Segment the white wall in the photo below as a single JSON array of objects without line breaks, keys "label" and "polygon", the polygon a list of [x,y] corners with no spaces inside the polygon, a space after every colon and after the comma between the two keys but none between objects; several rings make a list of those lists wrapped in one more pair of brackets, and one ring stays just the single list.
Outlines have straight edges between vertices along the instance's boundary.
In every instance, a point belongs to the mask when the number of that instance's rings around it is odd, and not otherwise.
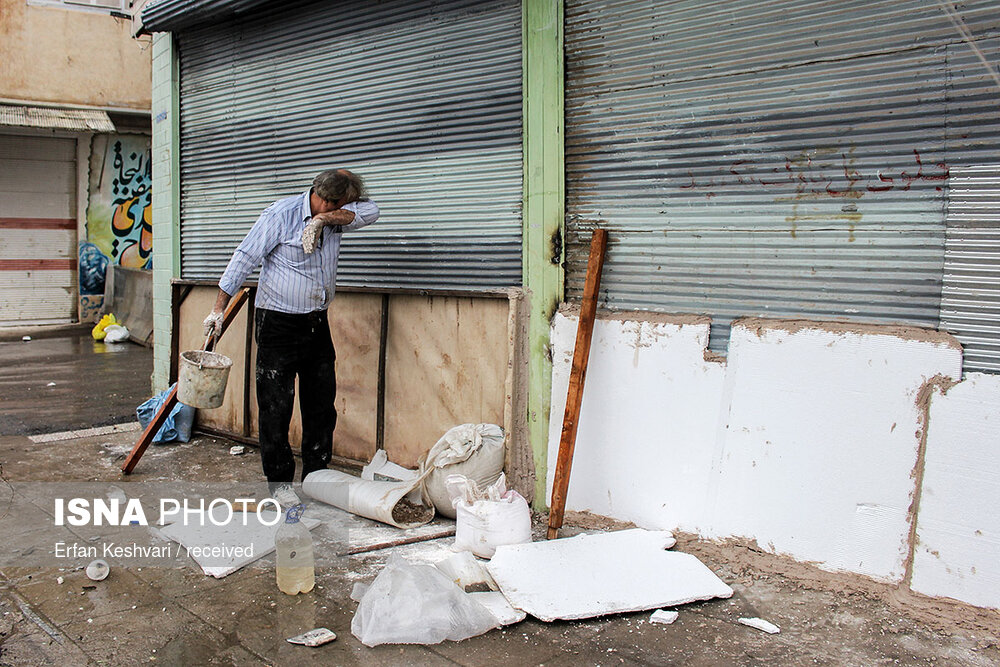
[{"label": "white wall", "polygon": [[949,597],[985,607],[1000,608],[1000,434],[1000,376],[971,373],[964,381],[942,393],[937,390],[931,398],[928,433],[912,583],[913,590],[927,595]]},{"label": "white wall", "polygon": [[[683,317],[674,323],[658,315],[655,321],[600,318],[596,323],[566,509],[595,512],[651,528],[688,530],[710,538],[738,537],[756,540],[763,549],[814,562],[827,570],[855,572],[888,582],[902,582],[909,554],[915,481],[927,405],[917,403],[922,389],[933,380],[958,381],[961,371],[961,348],[951,336],[933,331],[879,326],[751,320],[735,322],[726,362],[705,361],[708,319]],[[549,491],[557,453],[576,329],[576,314],[561,312],[554,320],[552,338],[554,369],[549,451]],[[981,396],[979,426],[992,434],[992,457],[998,456],[996,417],[988,424],[988,404],[998,405],[994,396]],[[1000,563],[997,524],[978,520],[986,537],[977,541]],[[975,493],[984,514],[988,498],[1000,498],[1000,483],[995,472]],[[954,448],[932,433],[927,445],[929,478],[932,450]],[[984,393],[982,381],[968,390],[977,395]],[[972,497],[950,500],[961,505],[974,502]],[[943,515],[956,511],[953,506],[940,509]]]}]

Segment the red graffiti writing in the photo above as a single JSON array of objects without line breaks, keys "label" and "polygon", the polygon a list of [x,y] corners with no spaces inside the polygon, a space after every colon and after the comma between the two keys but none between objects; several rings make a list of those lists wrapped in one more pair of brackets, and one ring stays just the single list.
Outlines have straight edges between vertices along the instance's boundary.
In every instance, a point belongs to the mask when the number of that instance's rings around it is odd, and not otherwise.
[{"label": "red graffiti writing", "polygon": [[810,194],[835,198],[857,198],[866,192],[883,193],[895,190],[908,192],[915,183],[926,183],[935,184],[937,190],[941,190],[941,184],[949,178],[949,168],[945,162],[937,162],[932,169],[926,169],[919,151],[914,148],[913,153],[916,170],[908,169],[890,176],[881,170],[866,174],[858,169],[853,158],[846,153],[839,153],[839,159],[814,160],[811,155],[803,154],[795,158],[785,157],[783,167],[762,168],[752,159],[734,160],[721,178],[697,177],[689,170],[687,179],[679,188],[691,190],[713,190],[736,184],[745,186],[781,187],[793,190],[798,194]]}]

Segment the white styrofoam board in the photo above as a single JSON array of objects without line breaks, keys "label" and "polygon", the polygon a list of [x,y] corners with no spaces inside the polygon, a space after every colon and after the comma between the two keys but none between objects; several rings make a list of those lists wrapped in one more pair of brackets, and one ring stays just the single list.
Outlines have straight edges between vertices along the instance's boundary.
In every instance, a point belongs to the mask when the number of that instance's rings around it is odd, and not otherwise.
[{"label": "white styrofoam board", "polygon": [[[703,360],[709,334],[709,323],[675,324],[600,319],[596,320],[567,499],[567,510],[585,511],[626,520],[649,529],[680,529],[697,532],[702,523],[704,490],[708,482],[725,365]],[[547,498],[551,496],[578,320],[560,313],[555,316],[552,333],[553,371],[548,457]]]},{"label": "white styrofoam board", "polygon": [[931,399],[922,491],[917,520],[917,544],[913,566],[912,589],[925,595],[949,597],[983,607],[1000,608],[1000,514],[997,510],[1000,490],[1000,376],[971,372],[965,380]]},{"label": "white styrofoam board", "polygon": [[487,568],[512,606],[544,621],[582,619],[610,614],[658,609],[718,597],[727,598],[733,594],[733,590],[693,555],[665,550],[664,546],[674,543],[669,532],[632,529],[621,531],[499,547]]},{"label": "white styrofoam board", "polygon": [[[233,512],[231,519],[223,525],[214,525],[210,522],[203,526],[198,523],[179,522],[152,529],[188,549],[196,549],[195,553],[188,552],[205,574],[217,578],[222,578],[274,551],[276,533],[282,522],[269,526],[262,522],[256,513]],[[252,547],[249,554],[234,555],[230,553],[219,556],[201,554],[204,549],[218,546],[247,548]],[[217,506],[212,514],[214,520],[220,523],[229,516]],[[303,518],[301,523],[311,530],[320,524],[317,519]],[[273,520],[275,512],[262,512],[269,522]]]},{"label": "white styrofoam board", "polygon": [[947,344],[872,333],[838,332],[809,328],[792,331],[776,328],[749,329],[738,324],[732,329],[723,399],[729,408],[719,427],[706,502],[713,509],[710,537],[742,536],[756,540],[762,547],[833,570],[851,571],[889,582],[902,580],[909,527],[907,514],[915,487],[912,475],[919,447],[920,414],[915,400],[921,387],[933,376],[961,377],[961,350]]}]

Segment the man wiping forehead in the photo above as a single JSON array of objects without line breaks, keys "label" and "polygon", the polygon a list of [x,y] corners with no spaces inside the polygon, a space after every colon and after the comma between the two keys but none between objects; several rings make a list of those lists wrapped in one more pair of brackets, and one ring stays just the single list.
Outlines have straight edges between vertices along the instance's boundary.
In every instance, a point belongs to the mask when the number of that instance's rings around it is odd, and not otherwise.
[{"label": "man wiping forehead", "polygon": [[336,394],[335,355],[326,312],[334,296],[341,234],[373,223],[379,218],[379,206],[366,198],[363,180],[348,170],[328,170],[317,175],[309,192],[277,201],[266,208],[236,250],[220,280],[218,297],[211,313],[205,320],[206,335],[221,334],[222,314],[231,297],[257,266],[261,267],[255,303],[256,376],[262,468],[274,496],[285,510],[299,501],[291,486],[295,471],[295,463],[287,436],[293,409],[295,378],[299,379],[299,397],[302,426],[302,476],[326,467],[332,457],[332,436],[338,416],[334,405]]}]

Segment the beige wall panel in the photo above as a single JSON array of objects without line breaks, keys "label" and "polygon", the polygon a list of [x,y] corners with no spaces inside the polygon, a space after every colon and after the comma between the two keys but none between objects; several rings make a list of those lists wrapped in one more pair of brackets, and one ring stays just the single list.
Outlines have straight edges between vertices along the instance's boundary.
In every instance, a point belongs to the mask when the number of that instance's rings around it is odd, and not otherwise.
[{"label": "beige wall panel", "polygon": [[391,298],[386,369],[385,447],[391,461],[410,467],[450,428],[461,423],[492,423],[503,425],[508,354],[508,301],[502,299],[400,296]]},{"label": "beige wall panel", "polygon": [[23,0],[0,0],[0,91],[0,97],[22,100],[123,108],[148,111],[151,106],[151,50],[149,38],[131,39],[131,22],[96,13],[54,8],[30,6]]},{"label": "beige wall panel", "polygon": [[[338,422],[334,435],[334,455],[367,462],[375,452],[379,337],[381,314],[381,295],[339,293],[329,311],[331,331],[337,353],[337,399]],[[301,441],[301,418],[298,402],[298,384],[297,381],[295,407],[289,429],[289,439],[293,449],[299,450]],[[258,415],[254,384],[251,388],[254,393],[252,400],[252,430],[254,437],[259,437]],[[255,345],[252,351],[256,355]]]},{"label": "beige wall panel", "polygon": [[334,455],[368,463],[376,449],[379,342],[381,322],[381,294],[340,293],[336,295],[330,310],[330,323],[337,354],[337,397],[338,423],[334,437]]},{"label": "beige wall panel", "polygon": [[[216,350],[233,360],[223,405],[215,409],[197,411],[197,424],[239,435],[243,434],[244,365],[246,342],[247,308],[245,304],[218,344]],[[205,339],[202,321],[212,309],[218,290],[214,287],[194,287],[181,306],[178,352],[203,348]]]}]

